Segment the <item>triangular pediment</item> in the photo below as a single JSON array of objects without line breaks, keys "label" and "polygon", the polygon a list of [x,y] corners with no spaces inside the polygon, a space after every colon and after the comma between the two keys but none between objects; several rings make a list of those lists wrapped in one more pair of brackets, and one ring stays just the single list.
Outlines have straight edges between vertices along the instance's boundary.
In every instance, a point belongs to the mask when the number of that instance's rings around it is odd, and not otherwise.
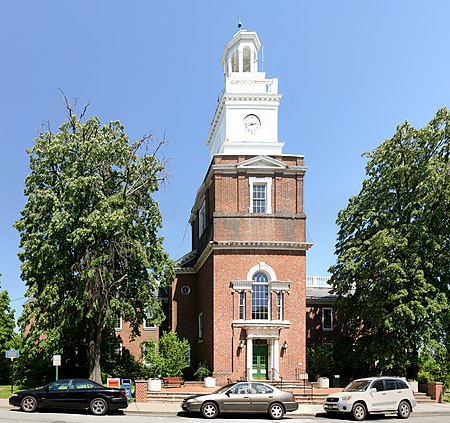
[{"label": "triangular pediment", "polygon": [[259,155],[261,156],[256,156],[241,162],[235,166],[239,169],[252,169],[259,168],[269,170],[269,169],[274,170],[282,170],[287,168],[287,165],[281,161],[265,155]]}]

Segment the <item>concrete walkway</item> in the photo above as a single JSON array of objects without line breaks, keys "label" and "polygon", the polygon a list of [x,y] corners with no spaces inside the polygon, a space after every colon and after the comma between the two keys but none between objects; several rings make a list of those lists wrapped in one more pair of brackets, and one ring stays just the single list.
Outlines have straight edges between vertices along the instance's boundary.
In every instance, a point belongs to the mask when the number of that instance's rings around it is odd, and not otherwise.
[{"label": "concrete walkway", "polygon": [[[143,403],[138,403],[134,402],[129,405],[125,412],[127,414],[137,414],[161,416],[175,416],[182,411],[179,403],[151,403],[147,402]],[[415,416],[424,415],[450,415],[450,403],[432,403],[428,404],[419,404],[415,407],[413,415]],[[323,414],[324,411],[321,405],[310,405],[300,404],[298,410],[287,414],[288,416],[305,417],[313,417],[317,414]],[[11,409],[14,408],[8,404],[8,399],[0,399],[0,408],[5,409]]]}]

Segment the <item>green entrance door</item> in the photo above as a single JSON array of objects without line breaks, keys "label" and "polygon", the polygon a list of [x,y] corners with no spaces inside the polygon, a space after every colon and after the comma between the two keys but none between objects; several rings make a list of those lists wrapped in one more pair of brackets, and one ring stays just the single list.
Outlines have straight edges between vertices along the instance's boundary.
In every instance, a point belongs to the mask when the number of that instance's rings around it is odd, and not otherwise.
[{"label": "green entrance door", "polygon": [[268,349],[267,345],[261,344],[253,344],[253,359],[252,372],[252,376],[254,380],[263,380],[267,379],[267,363]]}]

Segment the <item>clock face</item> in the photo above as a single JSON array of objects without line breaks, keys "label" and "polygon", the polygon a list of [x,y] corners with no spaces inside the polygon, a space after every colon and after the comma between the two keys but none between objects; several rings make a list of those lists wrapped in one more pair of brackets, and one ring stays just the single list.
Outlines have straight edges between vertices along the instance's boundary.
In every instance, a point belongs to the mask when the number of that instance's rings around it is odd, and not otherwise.
[{"label": "clock face", "polygon": [[248,114],[244,119],[244,128],[247,132],[251,134],[256,133],[259,129],[261,125],[261,123],[259,119],[256,115],[252,114]]}]

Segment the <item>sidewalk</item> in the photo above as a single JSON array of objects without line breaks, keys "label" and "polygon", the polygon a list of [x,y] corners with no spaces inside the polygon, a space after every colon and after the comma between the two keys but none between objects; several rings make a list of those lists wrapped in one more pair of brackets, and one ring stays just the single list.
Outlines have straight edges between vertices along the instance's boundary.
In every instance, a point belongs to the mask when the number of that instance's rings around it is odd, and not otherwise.
[{"label": "sidewalk", "polygon": [[[126,414],[142,414],[165,415],[175,415],[179,412],[182,412],[180,404],[170,403],[132,403],[126,410]],[[414,409],[413,416],[436,415],[450,415],[450,403],[432,403],[430,404],[418,404]],[[286,414],[287,416],[306,417],[313,417],[317,414],[325,414],[322,405],[313,405],[299,404],[299,408],[294,412],[290,412]]]},{"label": "sidewalk", "polygon": [[[143,403],[132,402],[125,411],[126,414],[137,414],[161,416],[175,416],[180,412],[182,412],[180,403],[151,403],[147,402]],[[436,415],[450,415],[450,403],[432,403],[430,404],[419,404],[414,408],[413,416]],[[298,410],[294,412],[287,413],[287,416],[296,417],[313,417],[317,414],[323,414],[324,411],[321,405],[310,405],[300,404]],[[8,399],[0,399],[0,408],[5,409],[11,409],[14,408],[8,404]]]}]

